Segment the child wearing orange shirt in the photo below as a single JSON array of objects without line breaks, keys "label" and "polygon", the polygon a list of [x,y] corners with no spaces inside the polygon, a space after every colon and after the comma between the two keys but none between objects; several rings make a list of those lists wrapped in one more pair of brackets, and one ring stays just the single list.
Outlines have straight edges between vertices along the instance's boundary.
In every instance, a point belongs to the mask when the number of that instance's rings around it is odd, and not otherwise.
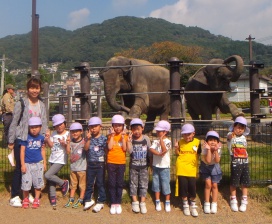
[{"label": "child wearing orange shirt", "polygon": [[125,121],[123,116],[119,115],[114,115],[112,118],[112,126],[109,133],[108,138],[108,147],[107,162],[108,180],[109,198],[111,206],[110,210],[110,214],[122,214],[122,209],[121,205],[123,186],[124,180],[124,176],[126,165],[126,152],[128,140],[128,136],[126,134],[124,130]]}]

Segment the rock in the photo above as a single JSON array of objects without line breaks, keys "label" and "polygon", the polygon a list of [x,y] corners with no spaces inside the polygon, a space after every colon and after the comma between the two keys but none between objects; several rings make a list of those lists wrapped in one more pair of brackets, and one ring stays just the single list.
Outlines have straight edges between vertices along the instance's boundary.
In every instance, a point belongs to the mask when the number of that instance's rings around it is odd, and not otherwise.
[{"label": "rock", "polygon": [[272,185],[269,185],[268,188],[269,193],[272,194]]}]

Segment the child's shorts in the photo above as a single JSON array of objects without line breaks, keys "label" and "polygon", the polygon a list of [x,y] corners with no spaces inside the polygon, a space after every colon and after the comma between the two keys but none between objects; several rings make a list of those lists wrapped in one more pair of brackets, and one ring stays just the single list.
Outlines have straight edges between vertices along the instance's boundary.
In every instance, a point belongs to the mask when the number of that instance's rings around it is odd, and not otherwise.
[{"label": "child's shorts", "polygon": [[85,192],[86,188],[86,171],[71,171],[70,176],[70,182],[71,180],[70,188],[75,190],[77,189],[77,185],[79,185],[79,189],[82,191],[83,189]]},{"label": "child's shorts", "polygon": [[22,174],[22,182],[21,189],[24,191],[29,191],[31,188],[33,183],[33,187],[36,189],[41,189],[44,185],[43,175],[44,171],[43,161],[41,161],[37,163],[25,163],[26,167],[26,173]]},{"label": "child's shorts", "polygon": [[170,184],[170,169],[168,168],[158,168],[153,166],[153,175],[152,186],[152,190],[155,192],[162,192],[163,195],[167,195],[171,193]]},{"label": "child's shorts", "polygon": [[230,184],[235,187],[239,187],[241,185],[248,187],[250,186],[250,177],[249,168],[249,164],[247,159],[232,159],[231,164],[231,171]]},{"label": "child's shorts", "polygon": [[219,183],[222,178],[222,171],[219,164],[217,163],[213,165],[208,165],[201,161],[200,168],[200,172],[199,170],[200,176],[203,180],[210,179],[211,179],[212,183]]}]

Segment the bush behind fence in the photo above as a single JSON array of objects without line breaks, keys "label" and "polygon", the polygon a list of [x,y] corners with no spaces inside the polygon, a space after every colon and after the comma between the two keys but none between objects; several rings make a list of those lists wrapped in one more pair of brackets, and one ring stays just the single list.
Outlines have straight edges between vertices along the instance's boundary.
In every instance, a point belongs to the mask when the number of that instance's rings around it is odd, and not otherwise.
[{"label": "bush behind fence", "polygon": [[[258,126],[251,127],[251,129],[256,128],[258,129],[258,134],[254,135],[250,134],[247,138],[248,144],[248,151],[250,163],[250,172],[252,184],[257,185],[272,183],[272,149],[271,145],[272,139],[272,129],[271,125],[263,124],[258,124]],[[221,183],[225,183],[229,182],[230,172],[230,158],[227,146],[226,136],[228,132],[229,124],[224,124],[222,121],[217,124],[213,125],[213,129],[219,133],[222,146],[223,150],[220,163],[223,173],[223,178]],[[13,172],[13,168],[8,161],[7,156],[11,151],[5,147],[5,143],[3,140],[3,129],[0,129],[0,182],[9,183],[11,182]],[[175,167],[176,157],[174,148],[173,146],[171,153],[171,180],[174,181],[175,179]],[[69,163],[60,171],[59,176],[63,178],[69,178],[70,166],[69,168]],[[126,183],[129,179],[129,156],[127,153],[127,167],[125,177]],[[108,129],[105,124],[102,128],[102,134],[107,135]],[[149,135],[151,141],[155,138],[157,134],[153,133]],[[47,159],[50,154],[50,148],[47,148]],[[205,136],[201,135],[195,136],[202,140]],[[176,138],[180,138],[180,136],[175,136]],[[169,132],[169,139],[171,135]],[[151,174],[150,177],[151,180]]]}]

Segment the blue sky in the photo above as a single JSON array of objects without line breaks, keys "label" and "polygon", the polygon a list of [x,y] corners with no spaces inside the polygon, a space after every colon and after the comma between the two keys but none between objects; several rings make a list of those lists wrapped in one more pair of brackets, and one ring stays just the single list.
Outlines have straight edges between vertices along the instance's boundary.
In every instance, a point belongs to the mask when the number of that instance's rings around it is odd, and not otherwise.
[{"label": "blue sky", "polygon": [[[40,27],[49,26],[60,27],[69,30],[73,30],[90,24],[103,22],[105,20],[120,16],[152,17],[161,18],[174,23],[183,24],[187,26],[197,26],[210,31],[213,34],[226,36],[235,40],[244,40],[250,34],[258,41],[265,44],[272,44],[272,30],[271,26],[272,18],[272,0],[178,0],[36,0],[37,6],[36,11],[40,18],[39,21]],[[32,0],[0,0],[0,38],[10,35],[27,33],[31,31]]]}]

